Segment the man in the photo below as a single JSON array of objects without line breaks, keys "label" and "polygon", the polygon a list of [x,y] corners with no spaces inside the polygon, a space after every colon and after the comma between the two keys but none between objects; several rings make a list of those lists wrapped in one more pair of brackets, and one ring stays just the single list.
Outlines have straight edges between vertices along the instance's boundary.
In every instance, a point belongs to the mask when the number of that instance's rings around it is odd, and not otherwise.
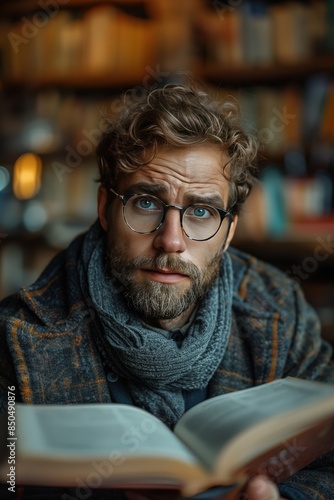
[{"label": "man", "polygon": [[[256,155],[256,149],[251,138],[240,129],[230,109],[218,106],[203,92],[180,86],[168,86],[151,91],[138,101],[127,103],[110,125],[97,148],[101,183],[98,195],[98,220],[88,232],[77,239],[51,263],[35,284],[4,300],[1,306],[1,402],[5,405],[8,386],[16,386],[19,399],[26,403],[63,403],[122,402],[137,405],[154,414],[172,428],[187,408],[209,397],[265,383],[287,375],[334,382],[334,374],[330,346],[320,339],[318,321],[299,289],[276,269],[229,247],[236,228],[240,208],[250,192],[252,183],[251,166]],[[238,500],[315,499],[332,497],[334,478],[331,457],[327,456],[278,486],[259,476],[249,484]],[[142,498],[142,493],[128,493],[128,498]]]}]

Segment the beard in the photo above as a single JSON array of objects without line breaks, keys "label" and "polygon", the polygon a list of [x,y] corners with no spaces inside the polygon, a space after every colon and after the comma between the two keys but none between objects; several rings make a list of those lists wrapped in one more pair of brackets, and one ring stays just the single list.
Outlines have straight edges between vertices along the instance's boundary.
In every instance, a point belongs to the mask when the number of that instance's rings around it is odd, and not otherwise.
[{"label": "beard", "polygon": [[[219,273],[220,264],[222,253],[217,254],[209,261],[205,270],[201,270],[193,263],[184,261],[175,255],[161,254],[154,258],[139,257],[130,263],[124,256],[125,252],[109,241],[106,264],[108,273],[122,284],[122,292],[130,309],[134,310],[141,318],[148,320],[168,320],[176,318],[189,308],[197,304],[206,293],[213,285]],[[176,273],[187,275],[190,283],[186,289],[180,290],[176,285],[163,283],[151,280],[140,281],[135,277],[137,269],[161,269],[166,268]]]}]

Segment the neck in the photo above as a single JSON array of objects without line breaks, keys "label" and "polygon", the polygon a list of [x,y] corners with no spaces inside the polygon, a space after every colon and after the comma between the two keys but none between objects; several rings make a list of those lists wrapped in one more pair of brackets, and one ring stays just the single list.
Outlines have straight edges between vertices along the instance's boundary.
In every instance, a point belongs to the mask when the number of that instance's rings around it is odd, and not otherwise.
[{"label": "neck", "polygon": [[163,329],[168,331],[177,329],[183,327],[187,322],[191,316],[194,310],[195,310],[196,304],[195,303],[177,317],[170,319],[154,319],[146,318],[145,321],[149,325]]}]

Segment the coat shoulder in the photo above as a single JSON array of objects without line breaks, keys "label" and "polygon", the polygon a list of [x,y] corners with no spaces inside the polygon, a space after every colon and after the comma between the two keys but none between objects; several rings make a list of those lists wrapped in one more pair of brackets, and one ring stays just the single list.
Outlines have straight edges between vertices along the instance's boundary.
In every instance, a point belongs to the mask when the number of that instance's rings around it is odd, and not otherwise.
[{"label": "coat shoulder", "polygon": [[268,263],[236,248],[229,248],[228,253],[232,262],[234,285],[234,297],[236,301],[253,306],[260,311],[278,311],[287,310],[294,305],[295,301],[294,297],[296,293],[302,294],[301,289],[298,282],[290,278],[287,273]]}]

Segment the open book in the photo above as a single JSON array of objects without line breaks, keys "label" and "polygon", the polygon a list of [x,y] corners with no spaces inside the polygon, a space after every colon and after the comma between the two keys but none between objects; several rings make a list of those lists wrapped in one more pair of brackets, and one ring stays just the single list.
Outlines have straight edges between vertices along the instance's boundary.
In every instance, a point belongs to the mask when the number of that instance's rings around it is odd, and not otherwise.
[{"label": "open book", "polygon": [[259,472],[267,474],[272,480],[279,482],[334,447],[334,385],[302,380],[289,377],[256,387],[215,397],[198,404],[181,417],[173,432],[159,420],[147,412],[132,406],[115,404],[57,405],[16,405],[16,435],[7,437],[6,448],[0,467],[0,482],[7,482],[9,469],[9,456],[10,444],[14,449],[16,484],[66,486],[96,486],[115,488],[168,488],[180,490],[184,496],[191,496],[218,485],[241,485],[253,474]]}]

